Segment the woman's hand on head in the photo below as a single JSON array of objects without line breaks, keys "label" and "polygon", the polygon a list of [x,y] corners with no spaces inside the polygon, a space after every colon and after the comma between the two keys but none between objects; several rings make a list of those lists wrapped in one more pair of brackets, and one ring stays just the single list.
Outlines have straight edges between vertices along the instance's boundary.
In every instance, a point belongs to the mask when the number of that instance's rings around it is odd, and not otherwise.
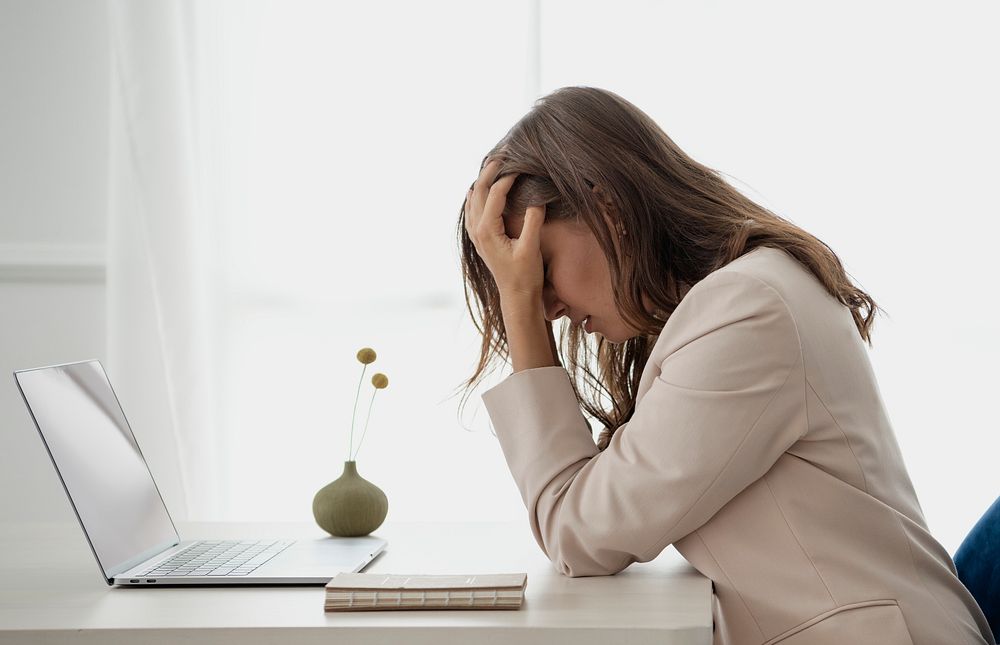
[{"label": "woman's hand on head", "polygon": [[500,167],[500,162],[494,158],[481,169],[479,176],[467,193],[465,208],[465,228],[478,253],[491,272],[501,296],[522,296],[540,298],[543,290],[544,277],[540,241],[540,232],[545,216],[545,206],[530,206],[526,210],[521,231],[517,238],[508,238],[502,214],[506,203],[506,196],[518,174],[512,173],[503,177],[494,183]]}]

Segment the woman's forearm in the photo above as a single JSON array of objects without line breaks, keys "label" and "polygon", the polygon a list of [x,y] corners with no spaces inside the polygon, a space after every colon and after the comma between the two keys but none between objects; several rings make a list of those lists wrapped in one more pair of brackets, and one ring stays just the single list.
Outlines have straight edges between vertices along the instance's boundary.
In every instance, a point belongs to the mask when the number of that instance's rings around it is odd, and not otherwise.
[{"label": "woman's forearm", "polygon": [[561,365],[556,359],[549,326],[545,318],[541,299],[525,295],[517,294],[509,296],[501,295],[501,308],[514,372],[539,367]]}]

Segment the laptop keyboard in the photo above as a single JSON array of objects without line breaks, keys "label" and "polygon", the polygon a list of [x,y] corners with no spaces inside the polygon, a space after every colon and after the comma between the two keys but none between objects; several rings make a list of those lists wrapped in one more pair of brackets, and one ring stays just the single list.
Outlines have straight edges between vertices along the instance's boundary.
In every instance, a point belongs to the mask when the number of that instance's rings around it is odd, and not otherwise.
[{"label": "laptop keyboard", "polygon": [[180,576],[246,576],[295,542],[295,540],[277,541],[260,540],[256,541],[198,541],[182,551],[142,572],[134,575],[163,577]]}]

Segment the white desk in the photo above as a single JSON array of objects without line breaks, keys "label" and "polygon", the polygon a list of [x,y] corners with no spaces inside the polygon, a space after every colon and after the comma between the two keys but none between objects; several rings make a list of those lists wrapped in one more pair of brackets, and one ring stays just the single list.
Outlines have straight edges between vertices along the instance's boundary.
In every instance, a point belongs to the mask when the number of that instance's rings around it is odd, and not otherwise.
[{"label": "white desk", "polygon": [[[395,643],[425,645],[490,643],[604,645],[608,643],[710,645],[712,641],[712,582],[692,568],[671,546],[652,562],[634,564],[615,576],[569,578],[558,573],[535,544],[526,523],[385,523],[372,534],[388,539],[388,547],[362,571],[381,573],[451,573],[528,572],[524,603],[518,610],[440,610],[324,613],[322,587],[120,588],[106,586],[79,526],[58,524],[0,524],[0,644],[125,643],[161,644],[236,643],[354,644]],[[182,538],[316,537],[326,535],[313,524],[253,524],[192,523],[178,525]]]}]

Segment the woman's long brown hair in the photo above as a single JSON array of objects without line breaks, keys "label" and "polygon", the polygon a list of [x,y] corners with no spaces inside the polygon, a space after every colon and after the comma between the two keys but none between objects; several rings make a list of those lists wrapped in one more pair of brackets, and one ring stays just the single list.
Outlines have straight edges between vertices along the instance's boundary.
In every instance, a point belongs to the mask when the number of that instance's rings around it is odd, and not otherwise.
[{"label": "woman's long brown hair", "polygon": [[[852,283],[837,255],[822,241],[743,195],[716,172],[692,159],[645,113],[615,93],[592,87],[563,87],[537,100],[531,110],[507,132],[486,156],[503,159],[497,179],[513,172],[519,175],[509,190],[503,217],[520,219],[529,205],[546,205],[546,222],[565,219],[585,223],[594,234],[608,258],[616,305],[625,322],[641,333],[617,345],[598,335],[592,350],[580,325],[564,326],[559,343],[560,362],[568,367],[579,404],[604,425],[597,448],[605,449],[614,431],[632,417],[639,378],[660,331],[689,288],[712,272],[756,248],[766,246],[781,248],[810,270],[830,294],[850,309],[861,338],[871,344],[871,331],[877,306],[871,297]],[[482,337],[481,354],[475,374],[463,384],[468,393],[497,355],[507,362],[509,354],[496,283],[465,230],[465,205],[463,201],[457,228],[467,308]],[[611,410],[604,409],[598,388],[611,398]],[[642,305],[642,293],[654,304],[652,313]],[[588,386],[588,396],[581,398],[580,375]],[[590,372],[591,354],[596,354],[597,375]],[[477,306],[474,312],[468,295],[471,289]],[[613,240],[622,246],[620,257]]]}]

